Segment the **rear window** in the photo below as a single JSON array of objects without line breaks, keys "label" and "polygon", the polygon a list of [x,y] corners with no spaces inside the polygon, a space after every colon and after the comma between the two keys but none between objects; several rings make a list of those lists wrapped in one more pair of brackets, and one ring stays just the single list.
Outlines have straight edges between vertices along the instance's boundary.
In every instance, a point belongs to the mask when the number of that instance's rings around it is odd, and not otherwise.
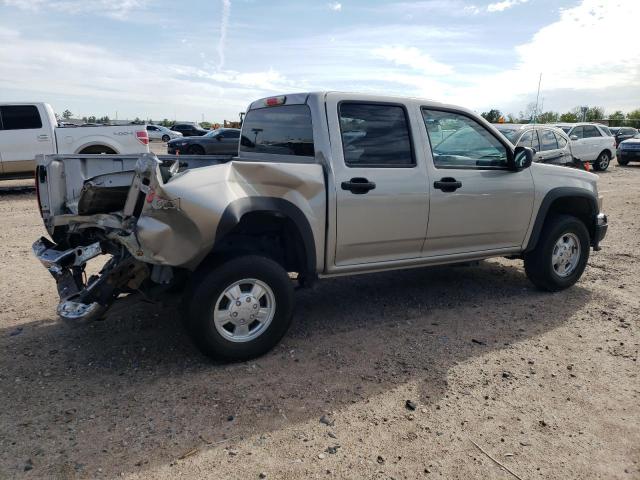
[{"label": "rear window", "polygon": [[611,132],[607,126],[600,125],[601,130],[604,131],[607,136],[613,136],[612,132]]},{"label": "rear window", "polygon": [[251,110],[246,114],[243,124],[239,151],[249,153],[259,153],[308,157],[314,157],[314,149],[311,114],[309,107],[305,105],[284,105]]},{"label": "rear window", "polygon": [[517,138],[520,131],[519,129],[504,128],[496,127],[499,132],[503,135],[510,141],[513,143]]},{"label": "rear window", "polygon": [[42,128],[42,122],[37,107],[32,105],[20,105],[18,106],[6,106],[0,107],[0,114],[2,118],[1,124],[3,129],[8,130],[35,129]]}]

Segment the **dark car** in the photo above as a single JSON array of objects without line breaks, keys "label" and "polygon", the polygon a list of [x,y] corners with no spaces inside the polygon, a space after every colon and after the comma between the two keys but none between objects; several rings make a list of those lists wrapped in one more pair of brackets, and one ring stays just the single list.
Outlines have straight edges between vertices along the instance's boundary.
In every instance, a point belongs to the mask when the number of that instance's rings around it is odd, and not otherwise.
[{"label": "dark car", "polygon": [[174,154],[176,153],[194,155],[237,155],[239,146],[240,130],[238,129],[221,128],[216,130],[210,131],[204,136],[187,137],[173,140],[168,143],[168,154]]},{"label": "dark car", "polygon": [[616,141],[616,147],[623,141],[632,138],[639,133],[640,133],[638,129],[630,127],[609,127]]},{"label": "dark car", "polygon": [[622,165],[626,165],[632,161],[640,162],[640,132],[633,137],[625,140],[619,143],[617,149],[617,158],[618,164]]},{"label": "dark car", "polygon": [[201,128],[198,124],[182,123],[177,123],[170,128],[171,130],[182,133],[183,137],[198,136],[204,136],[211,131]]}]

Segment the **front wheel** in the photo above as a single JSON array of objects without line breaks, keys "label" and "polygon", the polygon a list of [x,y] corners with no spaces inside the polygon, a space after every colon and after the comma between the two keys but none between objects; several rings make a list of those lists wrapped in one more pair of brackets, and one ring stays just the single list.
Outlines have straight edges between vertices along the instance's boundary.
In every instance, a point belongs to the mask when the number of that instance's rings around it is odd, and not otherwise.
[{"label": "front wheel", "polygon": [[611,158],[607,152],[602,152],[598,157],[594,163],[594,169],[598,171],[605,171],[609,166]]},{"label": "front wheel", "polygon": [[576,283],[583,273],[587,263],[590,251],[589,233],[584,223],[575,217],[567,215],[559,215],[550,218],[545,224],[537,244],[534,250],[525,254],[524,259],[525,272],[534,285],[543,290],[552,291],[558,291],[569,287]]},{"label": "front wheel", "polygon": [[617,163],[622,166],[624,166],[628,165],[629,161],[627,160],[623,160],[619,154],[617,158]]},{"label": "front wheel", "polygon": [[163,135],[162,137],[162,141],[165,143],[167,143],[171,140],[170,139],[169,135]]},{"label": "front wheel", "polygon": [[293,286],[286,271],[276,261],[260,256],[248,255],[231,259],[204,272],[196,273],[186,309],[186,322],[187,328],[195,343],[203,353],[211,358],[228,361],[238,361],[245,360],[264,354],[275,346],[287,331],[291,323],[293,308]]}]

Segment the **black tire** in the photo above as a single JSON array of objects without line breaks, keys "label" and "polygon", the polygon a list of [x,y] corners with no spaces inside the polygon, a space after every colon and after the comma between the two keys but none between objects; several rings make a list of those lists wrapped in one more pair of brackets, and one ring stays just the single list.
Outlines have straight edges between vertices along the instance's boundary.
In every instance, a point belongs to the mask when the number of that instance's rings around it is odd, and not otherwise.
[{"label": "black tire", "polygon": [[[293,285],[286,271],[276,262],[268,258],[256,255],[245,255],[228,260],[223,263],[209,263],[204,266],[194,275],[183,306],[186,314],[185,325],[191,337],[202,353],[216,360],[231,361],[242,361],[262,355],[273,348],[281,339],[287,331],[292,321],[294,298]],[[218,302],[225,298],[223,294],[228,287],[245,279],[256,279],[270,288],[274,298],[274,313],[270,322],[256,338],[241,342],[235,342],[222,335],[213,321]]]},{"label": "black tire", "polygon": [[[575,284],[584,272],[590,254],[590,239],[588,231],[583,222],[577,218],[569,215],[554,215],[546,221],[536,246],[534,250],[524,255],[524,264],[526,275],[533,284],[540,289],[553,292],[565,289]],[[580,246],[580,253],[577,263],[570,274],[563,277],[556,272],[552,264],[552,255],[557,242],[568,234],[572,234],[578,239]]]},{"label": "black tire", "polygon": [[623,160],[619,155],[617,158],[617,162],[620,166],[624,166],[628,165],[629,161],[627,160]]},{"label": "black tire", "polygon": [[606,171],[609,166],[611,159],[611,158],[608,152],[605,151],[601,152],[601,153],[593,164],[594,168],[594,170],[599,171]]},{"label": "black tire", "polygon": [[162,141],[165,143],[167,143],[171,140],[170,139],[169,135],[163,135],[162,137]]},{"label": "black tire", "polygon": [[192,146],[188,148],[188,153],[192,155],[204,155],[205,153],[204,148],[198,145],[192,145]]}]

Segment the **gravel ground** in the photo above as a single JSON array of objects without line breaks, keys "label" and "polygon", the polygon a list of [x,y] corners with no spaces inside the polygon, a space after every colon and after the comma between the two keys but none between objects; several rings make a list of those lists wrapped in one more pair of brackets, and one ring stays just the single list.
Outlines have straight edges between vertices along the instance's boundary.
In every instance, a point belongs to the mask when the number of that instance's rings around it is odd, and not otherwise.
[{"label": "gravel ground", "polygon": [[228,365],[213,364],[197,352],[182,331],[173,299],[157,305],[136,296],[120,299],[103,321],[77,325],[64,324],[55,317],[55,284],[30,253],[30,243],[44,232],[29,181],[0,183],[0,284],[4,294],[0,299],[0,478],[240,478],[380,478],[449,478],[640,479],[640,384],[638,364],[640,309],[640,165],[613,169],[600,177],[611,226],[601,252],[592,253],[590,266],[577,286],[555,295],[536,291],[524,276],[521,262],[501,259],[482,262],[479,266],[420,269],[322,281],[311,291],[298,291],[296,320],[290,332],[273,352],[252,362]]}]

